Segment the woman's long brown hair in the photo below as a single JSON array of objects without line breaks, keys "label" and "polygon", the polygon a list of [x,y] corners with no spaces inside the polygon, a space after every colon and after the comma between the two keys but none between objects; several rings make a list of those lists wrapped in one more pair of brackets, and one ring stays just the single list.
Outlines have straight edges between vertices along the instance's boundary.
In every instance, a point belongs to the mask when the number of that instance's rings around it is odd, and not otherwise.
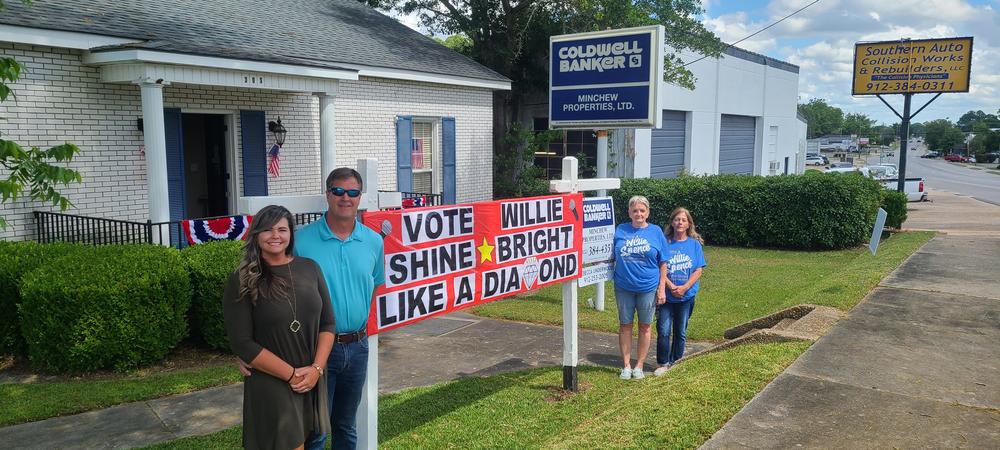
[{"label": "woman's long brown hair", "polygon": [[260,246],[257,238],[260,233],[270,230],[282,219],[286,219],[291,233],[288,246],[285,251],[286,255],[291,256],[294,248],[294,218],[287,208],[275,205],[270,205],[261,209],[253,218],[251,229],[243,248],[243,255],[237,270],[240,282],[240,299],[248,299],[254,306],[262,298],[277,300],[285,300],[288,295],[288,281],[282,277],[276,276],[274,272],[266,262],[262,260]]}]

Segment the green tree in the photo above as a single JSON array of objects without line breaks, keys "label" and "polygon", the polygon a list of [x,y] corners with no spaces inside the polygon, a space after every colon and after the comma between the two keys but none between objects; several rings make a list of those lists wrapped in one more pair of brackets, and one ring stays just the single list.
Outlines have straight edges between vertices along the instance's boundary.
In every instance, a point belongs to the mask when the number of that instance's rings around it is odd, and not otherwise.
[{"label": "green tree", "polygon": [[844,122],[844,118],[843,111],[839,108],[827,104],[826,99],[812,99],[808,103],[798,105],[798,111],[804,115],[808,121],[807,132],[807,137],[810,139],[829,134],[840,133]]},{"label": "green tree", "polygon": [[[546,94],[548,86],[548,59],[549,37],[553,35],[657,24],[665,25],[665,45],[678,51],[688,51],[707,56],[719,57],[725,45],[698,20],[703,11],[699,0],[651,0],[633,1],[611,0],[565,0],[561,1],[539,0],[357,0],[381,10],[417,15],[422,26],[431,32],[446,35],[463,35],[472,42],[465,55],[512,80],[512,90],[494,92],[494,152],[516,152],[527,143],[510,141],[509,134],[526,100]],[[663,62],[666,80],[693,89],[695,78],[677,55],[667,55]]]},{"label": "green tree", "polygon": [[[57,187],[75,182],[79,182],[83,179],[78,172],[52,163],[64,163],[70,161],[80,150],[74,144],[66,143],[44,150],[34,146],[26,149],[16,142],[3,139],[0,131],[0,173],[6,173],[6,177],[0,180],[0,204],[16,201],[26,189],[33,200],[48,202],[64,210],[73,205],[69,199],[58,192]],[[13,57],[0,56],[0,104],[15,94],[10,86],[20,78],[23,68]],[[8,224],[4,217],[0,215],[0,228],[6,228]],[[5,7],[4,1],[0,0],[0,11]],[[29,1],[22,2],[30,5]]]},{"label": "green tree", "polygon": [[548,183],[543,169],[534,164],[535,153],[547,151],[552,140],[556,138],[560,132],[556,130],[549,130],[537,132],[527,129],[521,122],[514,122],[511,129],[507,134],[507,140],[506,144],[511,151],[499,152],[494,155],[493,173],[494,179],[494,198],[509,198],[539,195],[543,195],[548,192]]},{"label": "green tree", "polygon": [[843,118],[842,132],[845,134],[854,134],[867,137],[871,134],[872,128],[874,124],[874,120],[871,119],[866,115],[862,113],[849,113]]},{"label": "green tree", "polygon": [[1000,131],[991,131],[989,126],[986,121],[980,121],[973,125],[974,138],[969,143],[969,154],[974,155],[979,162],[985,162],[987,159],[984,154],[988,153],[1000,151]]},{"label": "green tree", "polygon": [[1000,119],[997,115],[984,113],[983,111],[978,110],[976,111],[969,111],[961,116],[961,117],[956,124],[963,132],[972,132],[978,123],[983,123],[988,128],[1000,128]]},{"label": "green tree", "polygon": [[873,140],[873,143],[881,145],[889,145],[896,141],[898,133],[898,126],[892,126],[881,124],[873,127],[870,132],[870,136]]},{"label": "green tree", "polygon": [[[909,127],[909,132],[910,136],[919,137],[923,137],[926,133],[926,129],[925,124],[921,123],[911,123]],[[898,131],[900,124],[897,123],[895,126],[897,130],[897,136],[899,135]]]},{"label": "green tree", "polygon": [[953,148],[964,143],[965,136],[960,129],[944,118],[924,123],[925,129],[925,143],[930,149],[946,153],[950,153]]},{"label": "green tree", "polygon": [[472,48],[472,41],[466,36],[462,34],[453,34],[445,38],[433,37],[433,39],[445,46],[457,52],[466,55],[470,55]]}]

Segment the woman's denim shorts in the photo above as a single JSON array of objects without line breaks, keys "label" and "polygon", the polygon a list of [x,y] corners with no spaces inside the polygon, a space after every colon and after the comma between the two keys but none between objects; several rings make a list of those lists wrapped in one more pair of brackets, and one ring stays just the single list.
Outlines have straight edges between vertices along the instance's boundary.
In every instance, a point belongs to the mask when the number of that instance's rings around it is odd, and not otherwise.
[{"label": "woman's denim shorts", "polygon": [[619,320],[621,325],[632,324],[634,315],[638,314],[638,319],[640,324],[652,324],[655,308],[655,290],[644,293],[640,293],[623,290],[615,288],[615,295],[618,308]]}]

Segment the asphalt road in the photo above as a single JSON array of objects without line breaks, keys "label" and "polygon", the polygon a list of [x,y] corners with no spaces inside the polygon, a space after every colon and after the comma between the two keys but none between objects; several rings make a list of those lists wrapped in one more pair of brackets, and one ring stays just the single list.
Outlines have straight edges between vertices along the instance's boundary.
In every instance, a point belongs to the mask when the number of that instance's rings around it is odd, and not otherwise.
[{"label": "asphalt road", "polygon": [[947,162],[939,158],[933,159],[918,158],[926,152],[923,147],[908,150],[906,177],[924,177],[926,187],[932,190],[942,190],[972,197],[996,205],[1000,205],[1000,174],[989,173],[984,170],[973,169]]}]

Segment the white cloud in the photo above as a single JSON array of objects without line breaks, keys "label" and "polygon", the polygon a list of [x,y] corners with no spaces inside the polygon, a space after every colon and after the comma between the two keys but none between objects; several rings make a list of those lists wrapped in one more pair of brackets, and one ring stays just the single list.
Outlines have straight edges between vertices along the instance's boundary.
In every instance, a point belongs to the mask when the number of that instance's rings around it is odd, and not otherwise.
[{"label": "white cloud", "polygon": [[[970,93],[944,94],[915,120],[922,121],[946,117],[955,120],[968,110],[995,112],[1000,105],[1000,13],[988,5],[976,6],[964,0],[894,0],[886,2],[873,2],[869,0],[823,0],[738,46],[777,57],[800,66],[800,99],[804,102],[812,98],[823,98],[849,112],[863,112],[880,121],[893,122],[899,120],[874,97],[850,97],[854,44],[859,41],[893,40],[903,38],[915,39],[960,36],[975,36]],[[811,0],[772,0],[765,9],[767,20],[749,21],[751,11],[704,18],[706,26],[726,42],[732,42],[758,30],[813,1]],[[921,106],[930,96],[914,96],[914,107]],[[887,100],[897,106],[903,102],[897,96],[887,96]]]},{"label": "white cloud", "polygon": [[392,17],[401,23],[414,30],[423,33],[425,31],[421,25],[419,17],[417,13],[403,14],[395,10],[391,10],[388,14],[391,18]]}]

